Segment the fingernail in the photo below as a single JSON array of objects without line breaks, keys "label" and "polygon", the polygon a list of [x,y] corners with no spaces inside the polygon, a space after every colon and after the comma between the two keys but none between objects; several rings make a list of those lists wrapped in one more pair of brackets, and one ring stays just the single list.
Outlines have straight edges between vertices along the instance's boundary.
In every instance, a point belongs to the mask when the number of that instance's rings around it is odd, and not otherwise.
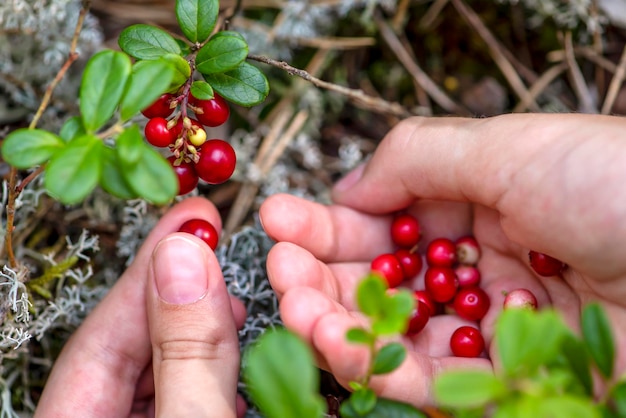
[{"label": "fingernail", "polygon": [[340,192],[345,191],[349,189],[359,181],[363,174],[365,166],[365,162],[354,169],[344,177],[337,182],[334,187],[335,190]]},{"label": "fingernail", "polygon": [[194,302],[200,299],[206,294],[208,286],[208,266],[204,252],[198,244],[187,238],[179,236],[172,236],[159,243],[153,252],[153,273],[157,290],[161,299],[167,303],[176,304],[186,304]]}]

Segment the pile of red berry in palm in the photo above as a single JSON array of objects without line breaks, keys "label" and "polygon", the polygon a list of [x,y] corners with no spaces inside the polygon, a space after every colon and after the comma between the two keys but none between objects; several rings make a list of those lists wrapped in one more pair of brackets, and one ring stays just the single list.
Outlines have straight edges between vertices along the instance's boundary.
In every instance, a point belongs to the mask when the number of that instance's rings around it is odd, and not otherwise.
[{"label": "pile of red berry in palm", "polygon": [[[155,147],[169,148],[171,155],[168,159],[178,177],[179,185],[179,195],[184,195],[194,190],[200,178],[209,184],[219,184],[224,182],[232,176],[236,165],[236,155],[234,150],[228,142],[220,139],[207,139],[207,133],[205,127],[216,127],[225,123],[229,117],[230,111],[228,104],[224,99],[216,94],[209,100],[199,100],[188,92],[178,95],[165,93],[150,106],[142,111],[143,115],[149,119],[146,124],[144,132],[146,140]],[[188,111],[193,112],[195,118],[188,117]]]}]

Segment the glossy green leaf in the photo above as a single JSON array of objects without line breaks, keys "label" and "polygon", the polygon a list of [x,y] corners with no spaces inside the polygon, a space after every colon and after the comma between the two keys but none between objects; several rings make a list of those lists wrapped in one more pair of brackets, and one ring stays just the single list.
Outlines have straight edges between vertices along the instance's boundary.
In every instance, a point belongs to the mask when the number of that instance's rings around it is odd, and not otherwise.
[{"label": "glossy green leaf", "polygon": [[592,358],[600,371],[605,378],[609,378],[612,376],[615,358],[615,346],[611,327],[607,317],[602,307],[596,303],[590,303],[583,308],[581,320],[581,326],[583,339]]},{"label": "glossy green leaf", "polygon": [[118,137],[116,141],[116,152],[120,162],[124,165],[129,165],[136,164],[141,158],[145,148],[145,144],[138,125],[132,125],[122,132]]},{"label": "glossy green leaf", "polygon": [[191,84],[190,91],[193,97],[202,100],[209,100],[214,98],[214,93],[213,89],[209,84],[204,81],[200,80],[196,80]]},{"label": "glossy green leaf", "polygon": [[540,398],[539,403],[539,408],[537,416],[542,417],[567,418],[601,418],[601,414],[598,408],[594,404],[591,398],[576,397],[571,395],[567,395]]},{"label": "glossy green leaf", "polygon": [[181,30],[187,39],[194,43],[201,43],[208,39],[216,24],[219,12],[219,0],[176,0],[175,7],[175,12],[177,20]]},{"label": "glossy green leaf", "polygon": [[152,60],[157,59],[167,53],[180,54],[181,49],[176,41],[170,34],[163,30],[153,26],[145,24],[136,24],[128,27],[121,31],[118,40],[118,44],[123,52],[131,56],[138,59]]},{"label": "glossy green leaf", "polygon": [[407,354],[406,348],[400,343],[396,342],[392,342],[385,345],[377,352],[373,362],[372,373],[375,374],[384,374],[389,373],[399,367],[405,359]]},{"label": "glossy green leaf", "polygon": [[362,328],[352,328],[347,331],[346,336],[347,340],[352,343],[359,344],[369,345],[373,345],[375,341],[375,336],[368,331]]},{"label": "glossy green leaf", "polygon": [[458,371],[450,371],[442,374],[436,378],[433,389],[435,398],[438,403],[446,407],[453,408],[474,408],[483,406],[488,403],[496,400],[506,395],[507,389],[506,383],[490,372],[477,370],[460,370]]},{"label": "glossy green leaf", "polygon": [[351,395],[348,400],[354,410],[359,416],[363,416],[367,414],[373,410],[376,404],[377,400],[376,395],[372,389],[368,388],[361,388],[361,389],[354,391]]},{"label": "glossy green leaf", "polygon": [[84,127],[88,133],[93,133],[110,120],[119,104],[126,88],[127,82],[130,76],[132,64],[128,56],[118,51],[105,50],[95,54],[88,62],[84,71],[79,94],[79,105]]},{"label": "glossy green leaf", "polygon": [[110,147],[104,147],[102,154],[102,171],[99,183],[103,190],[112,195],[122,199],[132,199],[138,196],[129,186],[124,177],[121,165],[118,159],[116,151]]},{"label": "glossy green leaf", "polygon": [[615,384],[615,385],[611,390],[609,396],[609,402],[612,408],[616,413],[620,417],[626,417],[626,380],[622,380]]},{"label": "glossy green leaf", "polygon": [[384,398],[378,398],[375,407],[365,415],[358,414],[353,408],[350,402],[343,402],[340,409],[341,416],[344,418],[428,418],[428,415],[412,406],[408,404]]},{"label": "glossy green leaf", "polygon": [[267,79],[263,73],[256,67],[244,61],[236,68],[225,73],[209,74],[204,75],[206,81],[224,98],[229,101],[239,105],[248,107],[256,105],[264,101],[269,93],[269,84]]},{"label": "glossy green leaf", "polygon": [[9,133],[2,142],[2,158],[9,164],[17,168],[22,169],[30,168],[46,162],[55,154],[65,147],[65,143],[61,138],[47,131],[39,129],[34,129],[20,128]]},{"label": "glossy green leaf", "polygon": [[191,76],[191,68],[188,61],[184,58],[179,55],[173,54],[164,54],[161,58],[173,66],[174,70],[173,78],[167,91],[171,93],[177,92],[180,88]]},{"label": "glossy green leaf", "polygon": [[383,305],[380,314],[372,319],[372,329],[375,334],[380,335],[392,335],[404,332],[407,328],[409,317],[415,307],[415,299],[410,291],[400,290],[391,295],[386,295],[383,301]]},{"label": "glossy green leaf", "polygon": [[244,38],[237,32],[229,31],[221,31],[214,35],[198,52],[196,58],[196,69],[203,74],[207,74],[222,73],[234,69],[244,61],[248,54],[248,45]]},{"label": "glossy green leaf", "polygon": [[122,121],[126,121],[149,106],[167,90],[169,89],[174,78],[175,72],[173,65],[164,60],[149,60],[147,61],[138,61],[133,65],[130,79],[120,105],[120,117]]},{"label": "glossy green leaf", "polygon": [[326,407],[325,402],[319,393],[319,372],[315,366],[312,352],[307,345],[294,334],[284,329],[270,329],[263,334],[256,343],[248,348],[243,365],[243,375],[249,394],[257,407],[265,416],[273,418],[292,418],[296,417],[311,418],[322,417]]},{"label": "glossy green leaf", "polygon": [[140,149],[140,155],[135,163],[128,163],[125,156],[122,156],[119,149],[117,155],[121,165],[124,178],[129,187],[140,197],[154,204],[164,204],[168,203],[175,197],[178,192],[178,179],[171,166],[165,158],[146,143],[142,143]]},{"label": "glossy green leaf", "polygon": [[98,183],[102,168],[101,162],[104,145],[102,141],[94,135],[87,134],[76,138],[69,142],[66,147],[51,158],[44,174],[44,185],[50,195],[64,204],[75,204],[80,202],[89,195]]},{"label": "glossy green leaf", "polygon": [[87,133],[83,125],[82,120],[79,116],[75,116],[66,120],[66,121],[61,128],[59,135],[66,143],[77,137],[83,135]]}]

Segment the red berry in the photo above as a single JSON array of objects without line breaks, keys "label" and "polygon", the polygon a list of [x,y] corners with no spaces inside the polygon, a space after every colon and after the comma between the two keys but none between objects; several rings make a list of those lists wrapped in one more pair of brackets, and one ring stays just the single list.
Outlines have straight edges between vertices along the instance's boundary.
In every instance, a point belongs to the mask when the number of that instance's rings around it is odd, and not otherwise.
[{"label": "red berry", "polygon": [[470,326],[462,326],[455,330],[450,339],[450,347],[454,355],[458,357],[478,357],[483,351],[485,347],[485,344],[483,336],[477,328]]},{"label": "red berry", "polygon": [[445,303],[453,299],[457,291],[458,284],[456,276],[453,269],[449,267],[439,267],[436,266],[427,268],[424,279],[426,291],[430,294],[434,301],[441,303]]},{"label": "red berry", "polygon": [[389,287],[392,288],[397,287],[404,279],[404,273],[399,260],[394,254],[388,253],[384,254],[381,254],[371,261],[371,271],[379,273],[387,282]]},{"label": "red berry", "polygon": [[209,222],[205,220],[201,219],[192,219],[183,223],[180,227],[178,231],[188,233],[194,235],[199,238],[203,240],[211,249],[215,250],[217,246],[219,238],[219,234],[213,225]]},{"label": "red berry", "polygon": [[454,242],[447,238],[436,238],[429,243],[426,252],[426,259],[429,266],[450,267],[456,262],[456,246]]},{"label": "red berry", "polygon": [[421,256],[404,248],[400,248],[394,252],[395,256],[397,257],[400,262],[406,279],[412,278],[418,275],[422,269],[423,263]]},{"label": "red berry", "polygon": [[503,304],[503,308],[507,309],[510,308],[521,308],[533,310],[536,310],[538,306],[537,300],[535,296],[530,290],[521,288],[506,292],[505,297]]},{"label": "red berry", "polygon": [[456,257],[458,262],[462,264],[471,265],[476,265],[481,255],[481,251],[478,243],[476,239],[472,236],[465,236],[456,240],[455,244],[456,246]]},{"label": "red berry", "polygon": [[565,264],[561,261],[546,254],[530,250],[529,253],[529,259],[530,265],[533,269],[538,275],[546,277],[559,275],[565,268]]},{"label": "red berry", "polygon": [[166,147],[170,145],[174,141],[174,137],[171,131],[167,127],[168,121],[161,117],[154,117],[147,122],[145,126],[144,133],[147,141],[154,146],[159,147]]},{"label": "red berry", "polygon": [[190,102],[194,107],[199,108],[204,112],[202,113],[195,113],[197,120],[206,126],[213,127],[219,126],[226,122],[230,114],[229,106],[225,99],[216,94],[215,94],[213,99],[207,100],[200,100],[190,95]]},{"label": "red berry", "polygon": [[438,310],[438,306],[436,302],[432,298],[429,293],[424,290],[414,290],[414,296],[416,300],[425,304],[428,308],[431,316],[437,315]]},{"label": "red berry", "polygon": [[172,155],[168,159],[174,170],[178,178],[179,186],[179,190],[178,195],[183,195],[188,193],[195,189],[198,183],[198,176],[194,169],[194,164],[183,161],[179,164],[175,166],[176,157]]},{"label": "red berry", "polygon": [[407,330],[405,331],[405,335],[412,336],[418,334],[426,325],[429,320],[431,313],[427,305],[417,299],[415,308],[411,314]]},{"label": "red berry", "polygon": [[490,306],[490,301],[489,297],[485,291],[478,287],[460,289],[454,297],[453,306],[456,313],[459,317],[472,321],[479,321],[485,316]]},{"label": "red berry", "polygon": [[404,248],[411,248],[418,244],[421,234],[421,229],[418,220],[413,216],[409,214],[398,214],[393,220],[391,226],[391,237],[393,242],[398,246]]},{"label": "red berry", "polygon": [[210,184],[219,184],[228,180],[232,175],[236,166],[236,155],[234,149],[228,142],[218,139],[212,139],[207,141],[198,149],[199,159],[196,164],[196,171],[201,179]]},{"label": "red berry", "polygon": [[167,93],[165,93],[158,98],[155,102],[141,112],[144,116],[150,119],[157,117],[167,118],[169,116],[173,113],[174,109],[169,106],[174,95]]},{"label": "red berry", "polygon": [[454,269],[458,280],[459,287],[466,287],[479,286],[481,279],[481,274],[479,269],[474,266],[464,265],[459,265]]}]

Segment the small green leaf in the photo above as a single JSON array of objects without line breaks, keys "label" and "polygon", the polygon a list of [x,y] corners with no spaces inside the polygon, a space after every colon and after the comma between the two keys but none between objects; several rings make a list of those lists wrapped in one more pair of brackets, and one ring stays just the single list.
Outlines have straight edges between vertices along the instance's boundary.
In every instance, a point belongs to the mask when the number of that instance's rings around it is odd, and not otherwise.
[{"label": "small green leaf", "polygon": [[115,150],[110,147],[104,147],[102,154],[102,172],[99,183],[103,190],[112,195],[122,199],[132,199],[138,196],[129,186],[123,176],[122,169]]},{"label": "small green leaf", "polygon": [[174,75],[167,92],[172,93],[177,92],[180,88],[191,76],[191,68],[188,61],[179,55],[173,54],[164,54],[161,58],[172,65],[174,68]]},{"label": "small green leaf", "polygon": [[444,407],[455,408],[472,408],[481,407],[506,395],[507,391],[507,387],[505,383],[491,372],[475,370],[460,370],[458,371],[451,371],[443,373],[436,378],[434,385],[434,394],[436,401]]},{"label": "small green leaf", "polygon": [[77,137],[83,135],[87,133],[83,125],[82,120],[79,116],[75,116],[66,120],[61,129],[59,135],[66,143]]},{"label": "small green leaf", "polygon": [[382,303],[381,311],[379,315],[372,319],[372,329],[375,334],[380,335],[392,335],[404,332],[407,328],[410,315],[415,308],[415,299],[410,291],[401,290],[391,295],[386,295]]},{"label": "small green leaf", "polygon": [[236,68],[225,73],[209,74],[204,75],[206,81],[224,98],[229,101],[239,105],[248,107],[256,105],[264,101],[269,93],[269,84],[267,79],[263,73],[256,67],[244,61]]},{"label": "small green leaf", "polygon": [[562,358],[568,370],[570,370],[576,378],[586,393],[591,396],[593,392],[593,382],[590,367],[590,357],[583,342],[570,333],[564,337],[561,348]]},{"label": "small green leaf", "polygon": [[169,88],[174,78],[175,70],[173,66],[168,62],[164,60],[150,60],[148,61],[138,61],[133,65],[132,72],[127,88],[120,105],[120,117],[122,121],[127,121],[136,114],[149,106]]},{"label": "small green leaf", "polygon": [[79,94],[80,101],[79,105],[84,127],[88,133],[94,133],[112,117],[124,93],[131,71],[131,62],[127,55],[117,51],[105,50],[95,54],[88,62],[84,71]]},{"label": "small green leaf", "polygon": [[51,158],[44,174],[44,185],[50,195],[64,204],[73,204],[78,203],[88,196],[99,182],[102,166],[101,161],[104,145],[101,140],[94,135],[87,134],[76,138],[69,142],[66,147]]},{"label": "small green leaf", "polygon": [[601,418],[600,412],[593,402],[591,398],[582,398],[566,394],[561,396],[545,397],[540,399],[538,414],[534,416],[545,417],[581,418]]},{"label": "small green leaf", "polygon": [[609,397],[609,402],[616,413],[618,417],[626,417],[626,379],[619,382],[611,389]]},{"label": "small green leaf", "polygon": [[248,45],[245,40],[239,33],[231,31],[222,31],[215,34],[198,52],[196,59],[196,67],[200,73],[207,74],[222,73],[234,69],[244,61],[248,54]]},{"label": "small green leaf", "polygon": [[360,418],[364,417],[369,418],[428,418],[428,415],[423,412],[418,410],[411,405],[401,402],[383,398],[378,398],[374,409],[364,415],[359,415],[352,407],[351,403],[347,402],[342,403],[340,410],[341,416],[344,418]]},{"label": "small green leaf", "polygon": [[611,378],[613,371],[615,356],[615,348],[611,326],[602,307],[596,303],[590,303],[583,308],[581,324],[583,339],[588,350],[599,370],[606,379]]},{"label": "small green leaf", "polygon": [[201,43],[208,39],[216,24],[219,12],[219,0],[177,0],[175,4],[175,11],[177,20],[182,32],[188,40],[194,43]]},{"label": "small green leaf", "polygon": [[407,354],[406,349],[401,343],[393,342],[385,345],[378,351],[374,359],[372,374],[384,374],[389,373],[399,367],[405,359]]},{"label": "small green leaf", "polygon": [[171,53],[179,55],[181,53],[181,49],[175,39],[168,33],[163,30],[153,26],[145,24],[136,24],[128,27],[121,31],[118,40],[118,44],[125,53],[137,59],[141,59],[152,60],[157,59],[166,54]]},{"label": "small green leaf", "polygon": [[373,390],[367,388],[363,388],[352,393],[348,400],[352,407],[359,416],[363,416],[367,414],[374,409],[377,401],[377,397]]},{"label": "small green leaf", "polygon": [[379,276],[375,274],[370,274],[359,282],[356,291],[356,300],[359,310],[366,315],[370,317],[374,317],[380,315],[386,297],[387,285],[385,281]]},{"label": "small green leaf", "polygon": [[24,169],[33,167],[46,162],[56,153],[63,149],[65,145],[64,141],[59,137],[50,132],[39,129],[32,129],[22,128],[13,131],[7,135],[3,141],[1,150],[3,159],[9,164],[19,169]]},{"label": "small green leaf", "polygon": [[138,125],[132,125],[122,132],[118,137],[116,141],[116,151],[120,162],[124,165],[129,165],[136,164],[140,159],[145,147],[143,139]]},{"label": "small green leaf", "polygon": [[254,345],[249,347],[246,353],[243,369],[243,374],[249,394],[258,408],[265,416],[275,418],[289,418],[300,417],[313,418],[322,417],[325,410],[325,403],[319,392],[319,373],[314,364],[313,354],[307,345],[294,334],[284,329],[270,329],[265,332]]},{"label": "small green leaf", "polygon": [[352,328],[347,331],[346,336],[347,340],[352,343],[358,344],[371,345],[375,342],[375,336],[368,331],[362,328]]},{"label": "small green leaf", "polygon": [[117,157],[121,164],[123,175],[125,180],[129,186],[137,195],[154,204],[165,204],[171,201],[176,195],[178,191],[178,181],[177,177],[168,161],[160,154],[148,145],[143,142],[140,148],[140,158],[134,163],[129,164],[121,154],[121,150],[117,148]]},{"label": "small green leaf", "polygon": [[193,97],[197,99],[204,100],[210,100],[214,98],[214,92],[211,86],[203,80],[198,80],[193,82],[190,88],[190,91]]}]

